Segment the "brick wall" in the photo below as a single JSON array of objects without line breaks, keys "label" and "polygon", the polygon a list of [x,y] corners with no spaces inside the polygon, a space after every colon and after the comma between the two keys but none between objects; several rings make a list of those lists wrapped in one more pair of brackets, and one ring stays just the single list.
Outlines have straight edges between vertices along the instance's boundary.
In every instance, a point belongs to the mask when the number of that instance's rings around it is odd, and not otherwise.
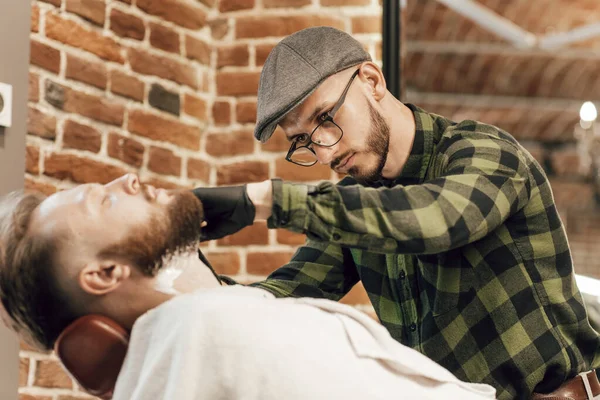
[{"label": "brick wall", "polygon": [[[261,67],[269,51],[282,37],[309,26],[331,25],[355,34],[373,55],[380,59],[381,9],[376,0],[33,0],[28,131],[27,139],[26,186],[49,194],[87,182],[107,182],[129,171],[137,172],[143,180],[166,188],[232,184],[265,180],[274,176],[301,181],[335,178],[327,167],[301,168],[284,161],[285,143],[275,138],[266,145],[260,145],[251,134],[255,120],[257,84]],[[230,237],[207,244],[205,252],[217,270],[244,282],[259,280],[288,260],[296,247],[304,241],[303,236],[283,231],[267,231],[265,224],[257,224]],[[20,371],[20,400],[66,400],[88,398],[62,370],[54,355],[42,355],[22,344]],[[368,312],[372,311],[362,287],[357,287],[343,300]]]}]

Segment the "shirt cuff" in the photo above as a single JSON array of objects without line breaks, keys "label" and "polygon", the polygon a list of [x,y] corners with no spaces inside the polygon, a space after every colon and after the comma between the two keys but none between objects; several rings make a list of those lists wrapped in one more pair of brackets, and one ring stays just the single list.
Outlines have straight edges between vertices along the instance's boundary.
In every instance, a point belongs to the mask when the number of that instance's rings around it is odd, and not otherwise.
[{"label": "shirt cuff", "polygon": [[288,230],[301,233],[305,233],[308,223],[307,198],[311,185],[284,182],[280,179],[272,179],[273,197],[273,204],[271,217],[267,221],[267,225],[269,229],[278,228],[284,228]]}]

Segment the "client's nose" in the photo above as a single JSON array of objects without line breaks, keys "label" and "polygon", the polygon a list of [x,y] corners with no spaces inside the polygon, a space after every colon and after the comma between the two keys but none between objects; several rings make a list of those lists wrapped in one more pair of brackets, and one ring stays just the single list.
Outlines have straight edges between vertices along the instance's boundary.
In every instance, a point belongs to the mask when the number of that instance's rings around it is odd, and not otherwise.
[{"label": "client's nose", "polygon": [[134,195],[138,193],[140,189],[140,184],[139,177],[134,173],[129,173],[111,182],[106,185],[107,189],[111,190],[122,190],[129,194]]},{"label": "client's nose", "polygon": [[130,194],[134,195],[138,193],[140,189],[140,183],[138,175],[134,173],[130,173],[125,176],[125,181],[124,183],[125,187],[125,191]]}]

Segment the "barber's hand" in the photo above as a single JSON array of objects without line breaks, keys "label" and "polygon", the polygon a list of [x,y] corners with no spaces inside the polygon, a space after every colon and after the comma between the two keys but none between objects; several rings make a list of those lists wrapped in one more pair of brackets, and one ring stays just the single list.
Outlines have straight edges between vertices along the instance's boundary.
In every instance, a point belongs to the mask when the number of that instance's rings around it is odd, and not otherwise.
[{"label": "barber's hand", "polygon": [[219,187],[209,188],[197,188],[192,191],[198,199],[202,202],[204,210],[204,214],[207,225],[203,228],[201,240],[204,241],[218,239],[234,233],[249,225],[253,224],[255,217],[256,210],[252,202],[248,197],[246,184],[238,186]]}]

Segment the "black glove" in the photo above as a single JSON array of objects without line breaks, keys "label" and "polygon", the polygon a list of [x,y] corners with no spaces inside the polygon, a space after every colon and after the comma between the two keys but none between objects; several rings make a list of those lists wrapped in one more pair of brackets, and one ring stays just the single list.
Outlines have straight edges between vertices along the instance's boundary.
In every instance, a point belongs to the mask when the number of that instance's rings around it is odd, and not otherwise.
[{"label": "black glove", "polygon": [[246,185],[239,186],[220,187],[210,188],[197,188],[193,190],[194,195],[202,202],[204,210],[204,215],[207,225],[202,230],[201,241],[218,239],[234,233],[245,227],[253,224],[255,216],[255,208],[247,194]]}]

